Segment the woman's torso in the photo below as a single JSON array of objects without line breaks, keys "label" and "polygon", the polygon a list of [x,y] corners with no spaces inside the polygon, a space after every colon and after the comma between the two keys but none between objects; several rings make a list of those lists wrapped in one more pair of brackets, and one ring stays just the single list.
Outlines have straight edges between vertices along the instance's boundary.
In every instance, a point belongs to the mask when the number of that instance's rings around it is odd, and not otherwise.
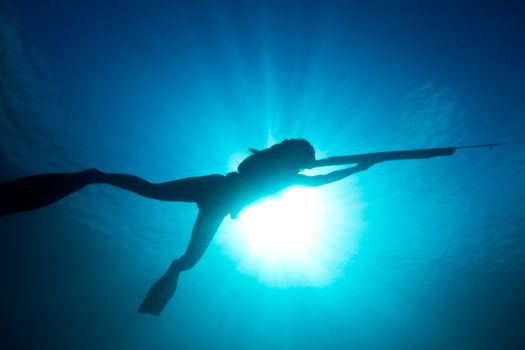
[{"label": "woman's torso", "polygon": [[243,173],[233,172],[226,175],[226,187],[229,211],[232,215],[232,217],[236,217],[238,213],[251,204],[263,198],[276,194],[297,183],[297,173],[276,173],[278,172],[269,173],[247,174]]}]

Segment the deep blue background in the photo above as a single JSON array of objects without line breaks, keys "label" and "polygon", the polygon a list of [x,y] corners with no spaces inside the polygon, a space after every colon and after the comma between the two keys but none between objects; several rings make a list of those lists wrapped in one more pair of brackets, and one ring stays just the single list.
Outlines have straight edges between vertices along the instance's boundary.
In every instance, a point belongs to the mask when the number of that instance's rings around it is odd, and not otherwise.
[{"label": "deep blue background", "polygon": [[[496,151],[464,151],[450,158],[383,164],[357,176],[366,222],[358,247],[340,279],[325,288],[274,289],[259,283],[255,277],[240,273],[219,244],[212,245],[200,264],[184,278],[176,298],[158,319],[134,312],[148,286],[185,246],[196,211],[191,205],[154,202],[106,187],[91,187],[49,207],[0,219],[1,341],[11,348],[58,349],[148,348],[209,349],[465,349],[524,348],[525,242],[525,20],[525,8],[517,2],[489,2],[213,1],[16,1],[3,1],[0,7],[0,181],[47,171],[73,171],[90,167],[135,174],[158,181],[232,170],[250,147],[263,148],[272,140],[301,136],[311,141],[323,156],[396,149],[504,142]],[[348,188],[341,182],[336,189],[344,195]]]}]

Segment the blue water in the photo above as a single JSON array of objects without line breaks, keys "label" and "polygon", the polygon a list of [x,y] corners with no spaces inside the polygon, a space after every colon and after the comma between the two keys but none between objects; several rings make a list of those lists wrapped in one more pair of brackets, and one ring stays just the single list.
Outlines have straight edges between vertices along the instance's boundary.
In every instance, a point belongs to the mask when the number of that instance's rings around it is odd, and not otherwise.
[{"label": "blue water", "polygon": [[17,349],[525,349],[525,142],[525,8],[515,2],[487,4],[413,2],[355,3],[348,1],[174,1],[158,2],[124,1],[101,2],[5,0],[0,6],[0,181],[43,172],[75,171],[93,166],[106,171],[131,173],[156,181],[231,171],[248,154],[247,147],[262,148],[286,138],[303,137],[312,142],[320,157],[377,151],[501,142],[496,150],[464,150],[453,156],[427,160],[383,163],[344,181],[319,189],[336,195],[327,200],[322,225],[328,238],[339,237],[332,250],[341,256],[325,283],[277,285],[243,265],[243,256],[232,247],[232,237],[239,235],[237,222],[227,219],[203,259],[194,269],[182,275],[176,295],[159,318],[135,312],[149,286],[185,248],[197,209],[190,204],[156,202],[106,186],[91,186],[47,208],[0,218],[1,348]]}]

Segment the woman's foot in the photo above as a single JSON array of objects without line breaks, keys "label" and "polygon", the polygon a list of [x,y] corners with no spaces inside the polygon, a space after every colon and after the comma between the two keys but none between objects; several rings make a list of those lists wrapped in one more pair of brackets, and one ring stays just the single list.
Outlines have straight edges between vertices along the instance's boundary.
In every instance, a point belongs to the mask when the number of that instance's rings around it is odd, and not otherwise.
[{"label": "woman's foot", "polygon": [[103,177],[104,173],[99,170],[95,168],[91,168],[83,171],[81,173],[86,176],[90,183],[102,182],[103,181]]},{"label": "woman's foot", "polygon": [[158,316],[165,307],[175,292],[180,271],[174,269],[170,269],[158,280],[153,284],[139,308],[137,312],[143,313],[147,313]]}]

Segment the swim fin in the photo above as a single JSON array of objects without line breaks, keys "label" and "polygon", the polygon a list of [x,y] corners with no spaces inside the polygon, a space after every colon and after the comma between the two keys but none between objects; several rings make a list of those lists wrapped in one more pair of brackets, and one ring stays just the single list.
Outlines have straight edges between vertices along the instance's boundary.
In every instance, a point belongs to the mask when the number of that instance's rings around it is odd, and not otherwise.
[{"label": "swim fin", "polygon": [[178,269],[173,269],[173,264],[168,271],[158,280],[153,284],[139,308],[137,312],[143,313],[147,313],[158,316],[166,306],[168,302],[174,294],[177,286],[177,283],[180,272]]}]

